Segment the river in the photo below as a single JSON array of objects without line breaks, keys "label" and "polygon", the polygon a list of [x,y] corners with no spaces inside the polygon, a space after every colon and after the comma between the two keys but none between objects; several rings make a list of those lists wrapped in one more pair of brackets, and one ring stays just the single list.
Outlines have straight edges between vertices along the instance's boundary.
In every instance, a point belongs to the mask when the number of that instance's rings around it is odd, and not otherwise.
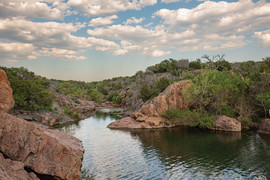
[{"label": "river", "polygon": [[165,129],[147,129],[123,131],[124,130],[113,130],[106,128],[109,123],[118,119],[117,115],[110,115],[98,112],[93,116],[74,124],[71,124],[59,129],[78,138],[82,141],[85,150],[83,162],[83,169],[89,170],[95,179],[147,179],[151,180],[158,179],[270,179],[270,135],[264,135],[251,131],[245,131],[241,133],[234,133],[218,132],[193,128],[181,127]]}]

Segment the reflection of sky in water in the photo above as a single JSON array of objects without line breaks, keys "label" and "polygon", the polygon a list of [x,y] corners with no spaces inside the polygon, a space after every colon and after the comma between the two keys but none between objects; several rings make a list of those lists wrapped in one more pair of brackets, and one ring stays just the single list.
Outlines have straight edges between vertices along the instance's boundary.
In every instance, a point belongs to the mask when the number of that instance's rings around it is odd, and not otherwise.
[{"label": "reflection of sky in water", "polygon": [[83,168],[88,169],[96,176],[96,179],[210,179],[252,179],[256,178],[265,179],[270,176],[270,144],[266,144],[270,136],[261,136],[256,133],[251,132],[237,133],[219,133],[211,131],[183,128],[140,130],[125,131],[117,130],[111,130],[105,127],[117,117],[109,116],[100,113],[94,116],[79,122],[77,125],[73,124],[60,129],[65,131],[82,140],[85,150],[83,164]]}]

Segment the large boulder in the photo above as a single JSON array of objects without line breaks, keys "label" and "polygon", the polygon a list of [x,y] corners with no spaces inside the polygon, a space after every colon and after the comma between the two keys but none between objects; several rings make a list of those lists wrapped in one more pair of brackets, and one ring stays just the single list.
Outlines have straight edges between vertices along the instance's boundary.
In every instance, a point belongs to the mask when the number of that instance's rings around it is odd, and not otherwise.
[{"label": "large boulder", "polygon": [[76,138],[70,135],[60,132],[54,130],[46,129],[41,128],[39,125],[31,123],[20,118],[15,117],[6,113],[0,113],[0,151],[8,157],[15,161],[19,161],[23,163],[25,167],[29,168],[38,173],[41,174],[54,176],[57,179],[81,179],[80,169],[82,165],[83,151],[82,143]]},{"label": "large boulder", "polygon": [[12,93],[13,93],[12,88],[11,90],[10,84],[9,82],[6,74],[5,71],[4,71],[0,69],[0,112],[7,112],[13,108],[14,106],[14,101]]},{"label": "large boulder", "polygon": [[263,133],[270,134],[270,119],[264,119],[264,121],[263,119],[261,123],[260,123],[258,132]]},{"label": "large boulder", "polygon": [[193,104],[184,100],[183,90],[191,85],[191,81],[187,80],[183,81],[175,82],[169,86],[160,94],[156,97],[149,103],[144,105],[137,111],[131,114],[129,118],[125,118],[118,121],[113,122],[107,126],[110,128],[153,128],[172,127],[178,125],[168,121],[161,115],[169,109],[183,109],[191,106]]},{"label": "large boulder", "polygon": [[24,164],[21,162],[17,161],[13,161],[10,159],[5,159],[3,155],[0,152],[0,179],[3,180],[15,180],[13,179],[20,180],[38,180],[37,176],[33,173],[28,173],[24,168]]},{"label": "large boulder", "polygon": [[241,131],[241,123],[234,118],[231,118],[224,115],[220,115],[222,116],[216,116],[215,119],[215,127],[211,129],[214,129],[212,130],[227,131],[237,132]]}]

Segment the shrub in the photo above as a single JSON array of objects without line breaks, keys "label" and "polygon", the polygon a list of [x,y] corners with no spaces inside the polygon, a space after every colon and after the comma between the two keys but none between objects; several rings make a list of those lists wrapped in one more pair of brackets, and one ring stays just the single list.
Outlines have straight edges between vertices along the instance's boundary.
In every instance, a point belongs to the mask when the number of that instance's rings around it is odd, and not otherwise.
[{"label": "shrub", "polygon": [[214,118],[209,114],[206,112],[201,113],[195,110],[183,109],[184,110],[176,109],[170,109],[163,113],[163,115],[164,117],[172,122],[180,122],[184,124],[184,125],[188,125],[192,127],[198,126],[204,128],[210,128],[214,126]]}]

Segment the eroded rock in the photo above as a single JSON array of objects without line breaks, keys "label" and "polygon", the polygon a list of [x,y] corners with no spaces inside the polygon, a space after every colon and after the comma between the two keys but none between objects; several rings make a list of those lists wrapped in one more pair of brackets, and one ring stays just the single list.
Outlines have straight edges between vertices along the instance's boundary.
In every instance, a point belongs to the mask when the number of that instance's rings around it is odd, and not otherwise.
[{"label": "eroded rock", "polygon": [[191,85],[191,81],[186,80],[182,81],[176,82],[167,87],[161,94],[153,99],[149,104],[145,104],[137,111],[131,114],[130,117],[119,120],[112,123],[108,125],[108,129],[109,128],[151,128],[172,127],[178,125],[171,123],[161,116],[169,109],[177,109],[175,108],[181,109],[186,108],[191,106],[192,104],[191,102],[187,102],[184,100],[183,91],[185,88]]},{"label": "eroded rock", "polygon": [[12,93],[13,93],[12,88],[11,90],[10,84],[9,82],[6,74],[5,71],[4,71],[0,69],[0,112],[7,112],[11,110],[14,106],[14,101]]},{"label": "eroded rock", "polygon": [[270,134],[270,119],[265,119],[263,120],[262,120],[259,126],[259,128],[258,132],[263,133],[265,133]]},{"label": "eroded rock", "polygon": [[24,164],[21,162],[17,161],[13,161],[10,159],[6,159],[0,152],[0,179],[3,180],[39,180],[35,174],[33,173],[28,173],[24,168]]},{"label": "eroded rock", "polygon": [[212,130],[226,131],[230,131],[237,132],[241,131],[241,123],[234,118],[231,118],[224,115],[220,115],[222,116],[216,116],[215,119],[215,127],[211,129],[214,129]]},{"label": "eroded rock", "polygon": [[39,125],[28,122],[20,118],[15,117],[6,113],[0,113],[0,151],[6,155],[13,160],[19,161],[25,164],[23,166],[30,168],[36,172],[40,174],[50,175],[56,178],[61,179],[81,179],[80,170],[82,163],[83,154],[83,150],[82,143],[76,138],[70,135],[60,132],[54,130],[46,129],[41,128]]}]

